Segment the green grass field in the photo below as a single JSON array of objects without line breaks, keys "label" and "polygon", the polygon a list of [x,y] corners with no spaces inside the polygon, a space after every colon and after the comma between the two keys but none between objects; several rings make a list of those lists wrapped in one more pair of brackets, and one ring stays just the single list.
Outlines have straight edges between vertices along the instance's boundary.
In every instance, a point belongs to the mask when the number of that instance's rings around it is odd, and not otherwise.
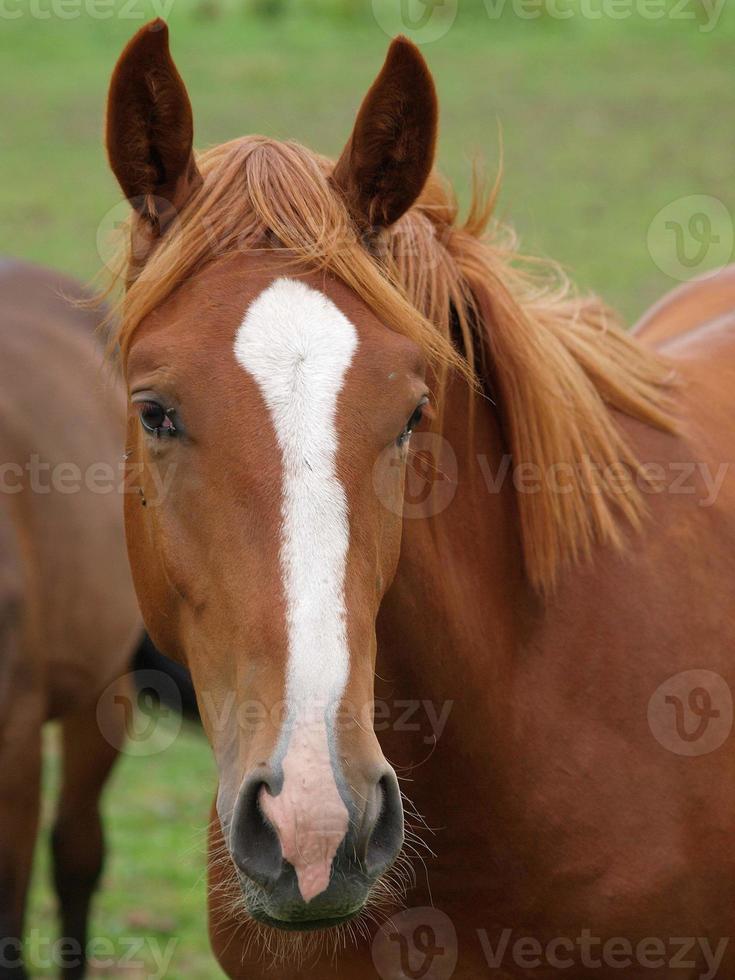
[{"label": "green grass field", "polygon": [[[702,193],[719,198],[731,213],[735,204],[735,153],[730,135],[735,113],[735,9],[724,10],[715,30],[703,34],[696,21],[601,20],[489,20],[480,1],[460,3],[458,18],[444,37],[424,47],[439,87],[442,109],[440,163],[465,200],[471,157],[479,155],[493,171],[498,162],[498,132],[503,133],[505,178],[500,212],[518,226],[527,249],[559,258],[583,286],[598,289],[631,319],[672,284],[653,263],[646,246],[647,228],[661,207],[683,196]],[[151,0],[134,0],[138,19],[0,19],[2,146],[0,193],[0,248],[88,276],[97,268],[96,229],[119,195],[105,165],[100,136],[106,83],[123,42],[154,9]],[[172,0],[172,48],[191,92],[200,147],[251,131],[298,139],[329,154],[338,152],[347,135],[358,100],[380,64],[388,39],[364,6],[363,16],[352,19],[297,12],[276,21],[245,16],[246,0]],[[64,0],[3,0],[9,7],[34,2],[41,7]]]},{"label": "green grass field", "polygon": [[[436,77],[442,105],[441,167],[455,181],[460,200],[466,200],[471,161],[477,154],[495,171],[501,130],[505,172],[500,211],[519,227],[526,250],[559,258],[582,286],[600,291],[631,320],[675,282],[658,268],[647,248],[648,227],[661,208],[688,195],[708,194],[722,202],[721,248],[705,253],[694,272],[721,258],[735,206],[735,10],[724,11],[715,29],[702,31],[711,2],[689,0],[700,20],[586,18],[525,20],[511,14],[492,21],[481,3],[462,3],[452,29],[424,49]],[[119,197],[104,160],[100,136],[107,78],[124,41],[154,10],[149,0],[139,0],[133,10],[146,18],[36,17],[54,0],[4,0],[0,18],[0,253],[22,256],[89,277],[100,265],[95,243],[98,225]],[[251,131],[298,139],[325,152],[337,153],[347,136],[358,101],[381,62],[388,38],[371,14],[370,3],[294,3],[283,18],[254,17],[246,0],[174,0],[170,16],[174,54],[191,92],[200,147]],[[207,745],[197,732],[186,727],[168,750],[150,758],[124,758],[106,796],[111,855],[91,934],[114,939],[122,956],[126,937],[142,936],[161,945],[177,940],[167,977],[212,978],[219,975],[207,949],[202,835],[215,782]],[[44,838],[41,842],[28,927],[48,936],[54,928]],[[151,973],[151,948],[145,969],[100,965],[99,975],[142,977]],[[54,774],[52,736],[44,825],[49,825]]]}]

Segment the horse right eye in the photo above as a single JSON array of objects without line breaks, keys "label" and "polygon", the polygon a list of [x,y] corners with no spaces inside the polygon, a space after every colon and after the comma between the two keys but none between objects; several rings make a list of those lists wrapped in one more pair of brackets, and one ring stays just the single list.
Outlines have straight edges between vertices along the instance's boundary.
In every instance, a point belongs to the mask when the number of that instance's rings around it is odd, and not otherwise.
[{"label": "horse right eye", "polygon": [[146,400],[136,404],[140,421],[145,431],[158,437],[162,432],[166,432],[172,437],[177,431],[173,421],[174,413],[172,409],[167,410],[158,402],[151,400]]}]

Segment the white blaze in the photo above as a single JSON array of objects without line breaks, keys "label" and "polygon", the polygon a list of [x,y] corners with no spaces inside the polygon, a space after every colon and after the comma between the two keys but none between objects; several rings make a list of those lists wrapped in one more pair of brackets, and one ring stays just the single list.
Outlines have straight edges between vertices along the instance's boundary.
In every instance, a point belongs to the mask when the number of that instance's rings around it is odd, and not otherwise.
[{"label": "white blaze", "polygon": [[335,421],[338,397],[358,342],[355,327],[327,296],[296,280],[282,278],[275,281],[252,302],[237,333],[234,346],[236,361],[256,380],[270,414],[282,456],[283,492],[280,556],[287,610],[288,662],[286,686],[289,738],[283,761],[284,785],[278,797],[262,791],[259,804],[277,830],[285,858],[294,866],[303,898],[309,901],[328,887],[333,858],[348,829],[348,812],[338,790],[331,763],[325,712],[337,708],[347,682],[349,667],[344,590],[349,531],[347,498],[336,472],[338,438]]}]

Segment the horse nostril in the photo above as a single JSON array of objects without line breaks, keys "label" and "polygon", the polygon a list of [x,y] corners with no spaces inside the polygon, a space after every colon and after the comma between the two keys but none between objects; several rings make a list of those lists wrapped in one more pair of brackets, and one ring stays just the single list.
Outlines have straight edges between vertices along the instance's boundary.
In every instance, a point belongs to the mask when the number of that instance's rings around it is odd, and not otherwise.
[{"label": "horse nostril", "polygon": [[398,782],[394,772],[390,769],[380,780],[377,788],[382,797],[380,812],[371,833],[366,854],[366,870],[371,877],[377,877],[389,868],[398,855],[403,845],[404,831],[403,810]]},{"label": "horse nostril", "polygon": [[249,777],[242,786],[234,812],[231,828],[230,843],[233,859],[238,868],[249,878],[266,888],[273,885],[279,877],[282,869],[282,851],[277,835],[262,813],[259,802],[260,793],[263,788],[269,789],[269,784],[263,773],[259,772]]}]

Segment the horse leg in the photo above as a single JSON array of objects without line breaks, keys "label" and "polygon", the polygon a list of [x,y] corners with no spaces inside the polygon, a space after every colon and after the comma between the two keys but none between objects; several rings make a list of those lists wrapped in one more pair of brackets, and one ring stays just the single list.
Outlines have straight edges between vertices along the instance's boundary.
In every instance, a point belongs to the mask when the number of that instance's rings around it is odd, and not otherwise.
[{"label": "horse leg", "polygon": [[22,964],[23,924],[28,886],[38,825],[41,758],[41,733],[40,720],[32,725],[23,723],[13,715],[5,721],[0,737],[0,875],[0,980],[23,980],[28,976]]},{"label": "horse leg", "polygon": [[[99,803],[102,789],[124,741],[125,713],[109,695],[102,704],[103,716],[98,717],[97,704],[65,718],[62,723],[63,755],[62,783],[57,812],[51,838],[55,887],[59,903],[62,932],[67,952],[60,970],[63,980],[75,980],[84,976],[86,967],[87,929],[91,901],[103,868],[105,848]],[[125,696],[121,679],[121,693]]]},{"label": "horse leg", "polygon": [[13,554],[7,523],[0,521],[0,980],[20,980],[28,976],[23,966],[21,949],[26,898],[38,825],[41,764],[41,730],[44,713],[40,680],[23,638],[25,609],[22,599],[22,579],[11,559]]}]

